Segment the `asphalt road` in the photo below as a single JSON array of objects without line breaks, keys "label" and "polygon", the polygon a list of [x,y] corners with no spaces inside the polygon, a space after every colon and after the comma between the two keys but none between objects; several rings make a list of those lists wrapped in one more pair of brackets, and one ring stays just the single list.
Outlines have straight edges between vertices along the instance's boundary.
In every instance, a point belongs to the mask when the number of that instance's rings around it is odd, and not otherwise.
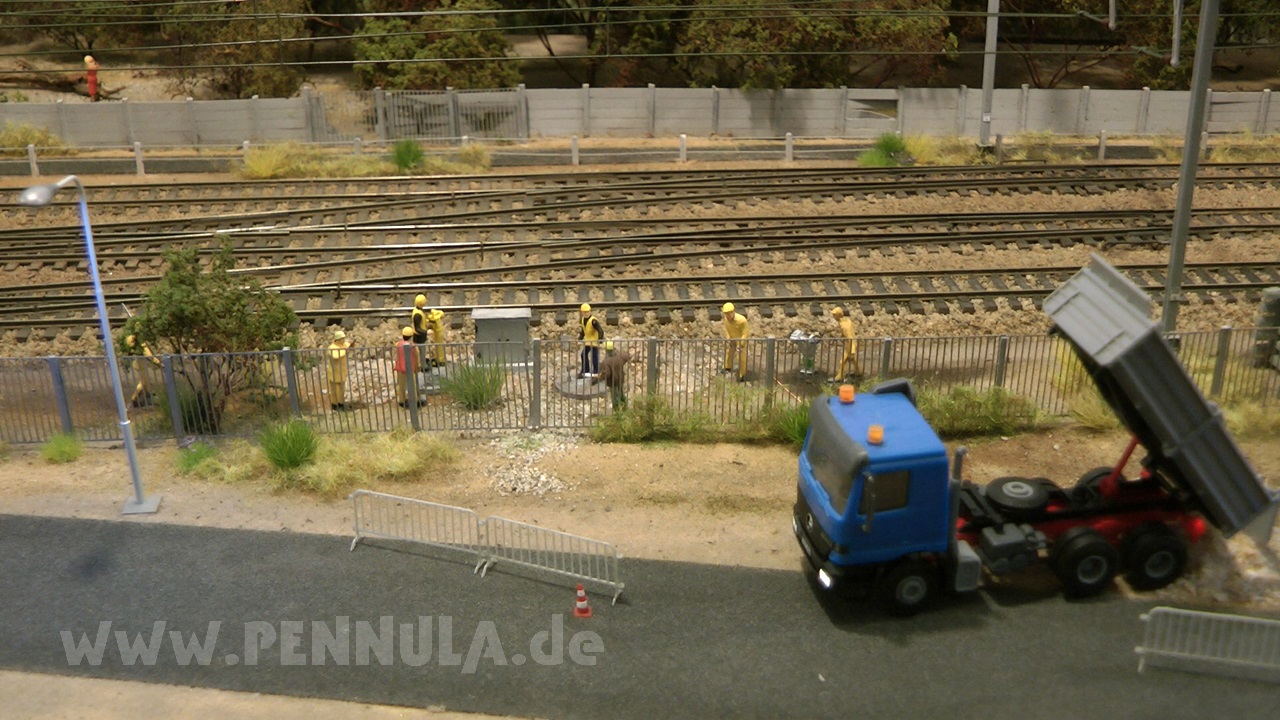
[{"label": "asphalt road", "polygon": [[[469,562],[432,551],[370,541],[351,554],[341,537],[0,515],[0,668],[478,712],[558,718],[858,717],[1109,718],[1274,718],[1280,715],[1280,686],[1152,669],[1139,676],[1133,649],[1141,640],[1140,613],[1151,607],[1112,596],[1070,604],[1054,594],[1001,590],[947,602],[909,621],[883,617],[864,605],[820,602],[801,573],[626,559],[622,565],[628,588],[616,607],[603,594],[592,594],[593,619],[572,618],[573,592],[568,585],[491,570],[485,579],[472,575]],[[220,623],[206,663],[178,663],[169,632],[207,642],[212,622]],[[160,620],[155,663],[126,662],[116,642],[119,631],[151,641]],[[62,632],[91,646],[103,629],[101,663],[69,664]],[[429,658],[414,657],[422,630],[431,630]],[[369,635],[359,621],[381,635],[374,652],[360,652]],[[562,623],[560,653],[551,639],[556,622]]]}]

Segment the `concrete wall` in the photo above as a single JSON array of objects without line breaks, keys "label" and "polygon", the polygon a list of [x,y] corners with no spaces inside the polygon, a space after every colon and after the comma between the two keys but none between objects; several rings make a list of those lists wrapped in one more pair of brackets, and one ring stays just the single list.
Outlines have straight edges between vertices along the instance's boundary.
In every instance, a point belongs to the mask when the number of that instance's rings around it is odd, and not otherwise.
[{"label": "concrete wall", "polygon": [[[978,136],[982,122],[982,94],[979,88],[825,89],[748,90],[707,88],[583,88],[440,93],[441,120],[428,128],[384,122],[376,129],[364,126],[377,116],[373,92],[341,102],[307,92],[300,98],[208,101],[0,104],[0,121],[45,127],[73,146],[126,147],[137,141],[147,146],[233,145],[288,140],[343,142],[356,137],[386,141],[404,136],[451,139],[453,132],[478,138],[517,139],[532,137],[631,137],[688,135],[775,139],[789,133],[797,137],[873,137],[881,133]],[[1025,87],[994,90],[991,133],[1009,135],[1032,131],[1066,134],[1181,134],[1186,121],[1187,92],[1077,89],[1044,90]],[[1272,92],[1210,93],[1207,129],[1212,133],[1280,133],[1280,107],[1272,107]],[[325,117],[345,119],[333,128]],[[394,104],[393,93],[386,93],[386,105]]]}]

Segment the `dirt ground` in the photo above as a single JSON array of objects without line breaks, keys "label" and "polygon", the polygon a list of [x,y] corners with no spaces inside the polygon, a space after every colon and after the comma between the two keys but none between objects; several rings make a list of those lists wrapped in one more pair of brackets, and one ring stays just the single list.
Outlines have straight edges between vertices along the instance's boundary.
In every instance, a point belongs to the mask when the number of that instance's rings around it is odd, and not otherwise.
[{"label": "dirt ground", "polygon": [[[633,557],[800,571],[800,553],[790,530],[790,506],[795,496],[795,452],[789,448],[728,445],[600,445],[576,435],[513,433],[494,438],[453,438],[462,452],[456,468],[412,482],[376,485],[368,489],[474,508],[483,516],[496,514],[614,543],[625,557]],[[174,445],[160,444],[139,449],[145,493],[163,498],[156,515],[122,517],[119,509],[132,492],[126,456],[120,447],[94,446],[72,464],[47,464],[35,448],[15,448],[0,464],[0,512],[143,523],[163,523],[275,531],[351,535],[352,517],[349,501],[294,494],[274,494],[261,486],[210,483],[176,475]],[[208,713],[249,718],[324,720],[331,718],[470,718],[474,715],[127,682],[0,671],[0,696],[6,697],[6,718],[76,718],[90,712],[100,718],[173,717]],[[1280,611],[1280,534],[1264,549],[1240,535],[1227,540],[1212,532],[1193,552],[1187,576],[1153,596],[1164,604],[1273,615]],[[1006,475],[1045,476],[1067,484],[1087,469],[1115,462],[1127,440],[1122,433],[1091,434],[1071,425],[1036,434],[970,441],[965,477],[982,483]],[[1241,447],[1271,488],[1280,487],[1280,444],[1274,436],[1243,441]],[[515,474],[541,477],[538,487],[559,489],[541,494],[501,494],[494,480]],[[1051,578],[1031,573],[1024,582],[1054,582]],[[1120,581],[1116,592],[1132,594]]]}]

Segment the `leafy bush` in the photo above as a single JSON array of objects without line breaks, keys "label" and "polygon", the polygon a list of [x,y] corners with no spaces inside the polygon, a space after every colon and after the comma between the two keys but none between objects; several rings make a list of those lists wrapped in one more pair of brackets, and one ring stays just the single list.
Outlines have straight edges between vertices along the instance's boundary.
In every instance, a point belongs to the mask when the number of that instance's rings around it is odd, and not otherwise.
[{"label": "leafy bush", "polygon": [[501,396],[506,377],[506,368],[494,363],[460,363],[452,366],[442,377],[440,383],[444,392],[470,410],[478,410],[487,408],[497,404]]},{"label": "leafy bush", "polygon": [[885,133],[880,135],[874,143],[871,149],[859,156],[859,164],[865,167],[894,167],[913,164],[914,160],[908,151],[906,143],[902,137],[895,133]]},{"label": "leafy bush", "polygon": [[53,436],[42,446],[40,451],[43,458],[50,463],[63,464],[75,461],[80,457],[83,451],[83,444],[81,440],[72,434],[61,433]]},{"label": "leafy bush", "polygon": [[1037,427],[1041,417],[1039,409],[1029,400],[1001,388],[992,388],[984,391],[962,386],[943,393],[925,386],[917,394],[917,403],[921,413],[942,437],[951,438],[984,435],[1008,435]]},{"label": "leafy bush", "polygon": [[315,458],[320,443],[318,434],[309,424],[296,419],[282,425],[277,425],[267,429],[260,435],[260,446],[263,453],[273,466],[281,470],[292,470],[308,464]]},{"label": "leafy bush", "polygon": [[28,144],[43,149],[64,149],[65,145],[59,136],[47,129],[26,124],[22,124],[6,121],[0,132],[0,155],[17,156],[26,156]]},{"label": "leafy bush", "polygon": [[[178,395],[179,414],[183,424],[181,434],[214,435],[219,432],[221,425],[221,406],[209,392],[196,392],[184,388],[179,390]],[[168,404],[163,402],[160,406],[164,407]]]},{"label": "leafy bush", "polygon": [[413,139],[403,139],[396,142],[391,149],[390,162],[403,172],[409,172],[419,167],[423,163],[425,155],[420,144]]}]

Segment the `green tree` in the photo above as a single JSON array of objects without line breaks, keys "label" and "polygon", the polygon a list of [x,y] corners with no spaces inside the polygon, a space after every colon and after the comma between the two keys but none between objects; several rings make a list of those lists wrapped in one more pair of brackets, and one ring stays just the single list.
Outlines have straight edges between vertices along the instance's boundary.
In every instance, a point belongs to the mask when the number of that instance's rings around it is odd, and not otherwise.
[{"label": "green tree", "polygon": [[356,33],[353,46],[355,72],[365,86],[398,89],[492,88],[513,86],[519,82],[519,73],[514,61],[507,59],[508,44],[491,13],[499,7],[489,0],[444,0],[422,3],[399,0],[363,0],[364,12],[395,12],[410,9],[438,10],[434,14],[367,18]]},{"label": "green tree", "polygon": [[297,40],[305,37],[307,0],[258,0],[254,2],[212,3],[198,1],[175,2],[157,9],[163,36],[168,43],[179,46],[177,58],[180,69],[179,87],[189,93],[202,83],[222,97],[246,98],[256,95],[267,97],[289,97],[297,91],[304,77],[303,71],[295,64],[300,53],[305,50]]},{"label": "green tree", "polygon": [[[1031,85],[1038,88],[1053,88],[1083,71],[1113,59],[1124,44],[1122,35],[1107,28],[1100,15],[1101,9],[1097,2],[1089,0],[1002,0],[1000,6],[999,34],[1000,53],[1014,55],[1024,65]],[[962,23],[961,32],[972,42],[981,43],[985,35],[985,15],[967,17]],[[986,13],[986,0],[958,0],[957,9],[973,13]]]},{"label": "green tree", "polygon": [[872,86],[879,87],[894,78],[899,84],[928,84],[942,70],[940,60],[958,50],[958,39],[949,29],[950,22],[946,14],[950,9],[952,0],[876,0],[858,4],[861,9],[854,18],[852,46],[859,51],[871,49],[874,54],[867,56],[856,56],[851,77],[869,73]]},{"label": "green tree", "polygon": [[48,38],[60,46],[80,52],[91,52],[105,40],[111,48],[127,46],[140,38],[153,4],[147,0],[124,0],[108,3],[85,0],[43,0],[31,2],[12,1],[4,2],[0,17],[0,23],[7,31],[26,26],[29,31]]},{"label": "green tree", "polygon": [[[276,294],[265,290],[257,280],[233,273],[236,264],[231,244],[225,241],[220,250],[202,266],[197,248],[169,250],[165,256],[169,267],[160,281],[149,289],[139,310],[126,322],[117,339],[121,355],[135,355],[143,343],[155,351],[199,356],[175,368],[190,395],[201,409],[202,420],[215,432],[229,398],[236,392],[259,381],[261,363],[257,357],[231,354],[244,352],[277,350],[295,343],[296,312]],[[138,345],[130,348],[123,340],[132,335]]]}]

